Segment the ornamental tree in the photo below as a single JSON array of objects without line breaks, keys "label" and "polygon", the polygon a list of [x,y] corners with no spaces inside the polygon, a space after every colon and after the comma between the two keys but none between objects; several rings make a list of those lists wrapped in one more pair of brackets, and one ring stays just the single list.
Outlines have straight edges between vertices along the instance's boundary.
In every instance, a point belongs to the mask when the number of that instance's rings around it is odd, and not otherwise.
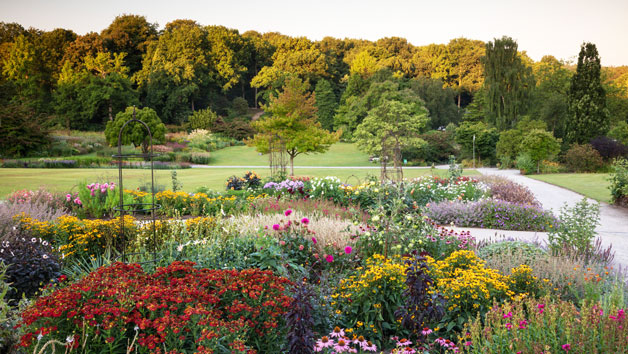
[{"label": "ornamental tree", "polygon": [[537,173],[540,173],[540,162],[557,154],[560,150],[560,139],[556,139],[551,132],[539,129],[534,129],[527,133],[521,143],[521,151],[528,154],[533,161],[537,163]]},{"label": "ornamental tree", "polygon": [[294,158],[303,153],[321,153],[327,151],[332,144],[338,141],[340,132],[334,135],[322,128],[317,118],[317,111],[314,97],[306,89],[308,85],[295,77],[291,77],[286,82],[282,91],[276,96],[271,96],[268,104],[262,107],[267,114],[255,122],[253,126],[257,131],[253,138],[245,142],[250,146],[254,146],[260,153],[270,153],[271,148],[270,144],[271,140],[275,139],[282,142],[283,148],[290,158],[290,174],[294,176]]},{"label": "ornamental tree", "polygon": [[[114,120],[108,122],[105,131],[105,135],[107,142],[110,146],[117,146],[119,133],[122,126],[128,121],[133,119],[135,109],[135,118],[147,124],[150,129],[154,143],[164,141],[166,129],[157,114],[153,109],[147,107],[137,110],[133,107],[127,107],[124,112],[119,112]],[[128,124],[125,128],[122,135],[122,144],[132,144],[136,147],[141,146],[143,154],[149,153],[150,140],[147,129],[140,123],[134,122]]]}]

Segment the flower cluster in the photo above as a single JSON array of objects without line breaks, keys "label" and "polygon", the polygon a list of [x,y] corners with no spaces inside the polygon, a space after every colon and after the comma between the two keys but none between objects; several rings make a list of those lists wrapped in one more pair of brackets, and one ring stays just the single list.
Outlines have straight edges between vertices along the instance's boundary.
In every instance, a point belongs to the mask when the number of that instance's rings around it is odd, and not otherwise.
[{"label": "flower cluster", "polygon": [[351,339],[348,336],[349,331],[344,331],[346,330],[336,326],[333,331],[327,336],[323,336],[317,340],[314,348],[314,352],[333,353],[350,353],[377,352],[377,346],[362,335],[353,335]]},{"label": "flower cluster", "polygon": [[114,181],[109,183],[106,182],[102,184],[98,183],[93,183],[86,185],[86,188],[90,191],[90,195],[93,196],[99,191],[102,194],[106,194],[108,189],[109,190],[113,191],[115,189],[115,185]]},{"label": "flower cluster", "polygon": [[264,185],[262,189],[268,189],[272,190],[276,193],[281,194],[286,194],[293,195],[297,193],[301,195],[305,195],[304,184],[302,181],[296,181],[289,179],[284,180],[279,183],[273,182],[269,182]]},{"label": "flower cluster", "polygon": [[21,339],[21,346],[33,349],[38,343],[35,338],[46,341],[56,339],[72,337],[72,347],[77,348],[82,345],[87,352],[108,352],[117,347],[124,347],[135,341],[141,352],[158,352],[159,347],[176,348],[181,352],[189,352],[195,348],[199,352],[210,352],[224,346],[243,351],[254,346],[261,352],[271,352],[275,350],[282,326],[282,317],[291,303],[291,298],[284,294],[289,281],[284,278],[274,276],[271,272],[251,269],[241,271],[197,269],[192,262],[175,262],[165,268],[158,268],[154,274],[145,274],[139,265],[117,263],[97,270],[78,282],[67,286],[39,299],[23,313],[21,325],[25,333]]}]

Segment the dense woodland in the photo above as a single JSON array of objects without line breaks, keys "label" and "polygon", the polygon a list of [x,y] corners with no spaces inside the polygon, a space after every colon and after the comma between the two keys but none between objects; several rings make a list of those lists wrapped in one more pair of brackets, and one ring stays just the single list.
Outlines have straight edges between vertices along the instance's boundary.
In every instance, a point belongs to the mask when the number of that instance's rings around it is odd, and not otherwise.
[{"label": "dense woodland", "polygon": [[[464,38],[452,39],[449,43],[414,46],[404,38],[392,37],[374,41],[326,37],[320,41],[272,33],[244,32],[215,25],[205,26],[190,20],[175,20],[161,28],[138,15],[121,15],[99,33],[77,34],[70,30],[58,29],[47,32],[13,23],[0,23],[0,119],[11,120],[21,115],[22,130],[46,128],[85,130],[100,130],[120,112],[133,105],[153,108],[163,122],[170,125],[183,125],[194,112],[208,108],[220,116],[216,123],[227,134],[253,134],[247,107],[256,108],[268,103],[270,95],[276,95],[290,78],[296,77],[305,82],[315,98],[318,119],[324,129],[341,131],[345,139],[350,139],[369,112],[386,99],[409,103],[420,101],[416,109],[427,108],[429,119],[424,130],[444,130],[450,123],[467,128],[494,148],[501,131],[525,128],[526,121],[541,122],[538,127],[565,141],[584,143],[628,122],[628,66],[600,67],[596,46],[586,46],[583,68],[592,63],[593,72],[575,80],[576,63],[566,63],[549,55],[536,62],[519,49],[515,40],[505,36],[488,43]],[[587,136],[566,131],[571,119],[579,119],[574,111],[578,79],[586,86],[596,85],[596,112],[586,113],[598,130]],[[460,128],[456,135],[465,135]],[[460,141],[464,151],[464,136]]]}]

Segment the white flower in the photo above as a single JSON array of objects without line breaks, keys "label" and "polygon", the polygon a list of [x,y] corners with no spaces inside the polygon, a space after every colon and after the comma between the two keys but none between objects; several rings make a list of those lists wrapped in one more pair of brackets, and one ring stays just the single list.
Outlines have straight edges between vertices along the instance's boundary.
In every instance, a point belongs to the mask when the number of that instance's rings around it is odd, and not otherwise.
[{"label": "white flower", "polygon": [[135,331],[138,331],[139,329],[138,325],[137,327],[136,325],[134,328]]},{"label": "white flower", "polygon": [[67,343],[72,343],[74,340],[74,335],[71,335],[67,337],[66,340]]},{"label": "white flower", "polygon": [[49,258],[48,255],[44,254],[43,257],[43,259],[48,259]]},{"label": "white flower", "polygon": [[44,336],[40,333],[39,335],[38,333],[37,340],[40,341],[43,337]]},{"label": "white flower", "polygon": [[178,252],[182,252],[184,245],[179,245],[178,247],[177,245],[177,250]]}]

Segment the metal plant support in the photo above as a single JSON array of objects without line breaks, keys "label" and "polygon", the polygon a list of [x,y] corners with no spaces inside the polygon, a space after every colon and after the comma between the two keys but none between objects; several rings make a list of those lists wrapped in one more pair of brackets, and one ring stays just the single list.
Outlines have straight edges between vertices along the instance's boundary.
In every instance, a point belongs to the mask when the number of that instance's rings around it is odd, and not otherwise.
[{"label": "metal plant support", "polygon": [[[120,196],[119,206],[113,209],[120,212],[120,238],[122,241],[122,262],[127,262],[127,257],[134,255],[141,254],[144,252],[126,253],[127,240],[126,239],[124,215],[128,213],[134,213],[151,211],[152,229],[153,259],[145,262],[157,262],[156,227],[156,211],[161,208],[161,205],[155,203],[154,176],[153,158],[157,155],[153,155],[153,143],[152,134],[147,124],[135,117],[135,107],[133,113],[133,118],[125,123],[120,129],[118,139],[118,154],[111,157],[118,159],[119,180],[118,184]],[[135,158],[140,157],[146,160],[150,158],[151,180],[151,187],[152,203],[136,203],[124,204],[123,177],[122,168],[124,159]],[[142,153],[138,154],[122,154],[122,134],[126,126],[133,122],[141,123],[146,129],[148,133],[150,141],[150,152],[147,154]]]}]

